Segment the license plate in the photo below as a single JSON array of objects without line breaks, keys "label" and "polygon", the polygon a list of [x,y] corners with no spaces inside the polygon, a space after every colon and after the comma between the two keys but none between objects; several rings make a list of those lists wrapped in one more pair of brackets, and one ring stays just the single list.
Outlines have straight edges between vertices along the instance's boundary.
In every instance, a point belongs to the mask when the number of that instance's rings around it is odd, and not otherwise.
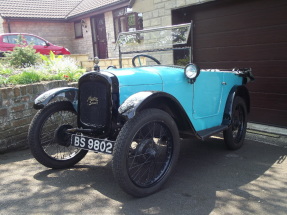
[{"label": "license plate", "polygon": [[88,150],[91,150],[96,152],[100,152],[108,154],[112,154],[115,141],[106,140],[102,139],[94,138],[83,136],[73,134],[71,140],[71,145],[76,147]]}]

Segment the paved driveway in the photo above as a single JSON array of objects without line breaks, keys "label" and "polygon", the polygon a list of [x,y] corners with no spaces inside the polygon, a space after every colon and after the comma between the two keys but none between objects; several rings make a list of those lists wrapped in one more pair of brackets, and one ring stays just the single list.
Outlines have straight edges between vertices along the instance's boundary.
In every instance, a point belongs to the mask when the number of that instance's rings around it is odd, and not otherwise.
[{"label": "paved driveway", "polygon": [[162,191],[151,196],[139,199],[131,197],[121,191],[113,178],[110,162],[111,157],[90,152],[80,163],[73,168],[62,170],[53,170],[45,168],[34,160],[28,150],[19,151],[0,155],[0,179],[1,183],[0,196],[0,214],[102,214],[126,214],[130,215],[145,214],[173,214],[177,215],[190,214],[202,215],[213,214],[281,214],[287,215],[287,145],[276,146],[246,139],[246,145],[238,151],[229,151],[225,150],[222,140],[217,138],[212,138],[207,141],[203,142],[194,139],[182,141],[181,154],[176,170]]}]

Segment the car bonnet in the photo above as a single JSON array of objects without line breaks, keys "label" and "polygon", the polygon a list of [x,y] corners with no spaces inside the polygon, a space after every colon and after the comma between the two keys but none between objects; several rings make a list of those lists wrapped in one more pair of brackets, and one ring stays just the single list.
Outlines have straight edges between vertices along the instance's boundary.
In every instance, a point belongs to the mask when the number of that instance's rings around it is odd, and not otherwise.
[{"label": "car bonnet", "polygon": [[130,68],[116,69],[112,69],[108,70],[108,72],[113,73],[118,78],[119,82],[119,86],[126,86],[143,85],[147,85],[162,84],[163,81],[159,72],[159,67],[138,67],[136,68]]}]

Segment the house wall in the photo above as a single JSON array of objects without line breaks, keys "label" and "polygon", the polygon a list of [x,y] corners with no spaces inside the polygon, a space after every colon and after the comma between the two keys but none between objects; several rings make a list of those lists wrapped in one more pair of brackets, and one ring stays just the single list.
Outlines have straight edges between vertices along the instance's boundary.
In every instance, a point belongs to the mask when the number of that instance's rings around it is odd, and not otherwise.
[{"label": "house wall", "polygon": [[[133,10],[134,12],[143,13],[143,24],[144,28],[153,28],[172,25],[172,10],[184,7],[191,5],[203,3],[212,0],[136,0],[133,6]],[[173,52],[168,52],[155,54],[152,55],[157,58],[162,64],[169,64],[174,61],[173,60]]]},{"label": "house wall", "polygon": [[3,33],[4,33],[4,26],[3,28],[4,21],[0,15],[0,34]]},{"label": "house wall", "polygon": [[[51,22],[31,22],[33,21],[28,22],[10,21],[10,25],[11,33],[29,33],[37,35],[43,38],[56,45],[63,46],[69,49],[72,53],[74,52],[73,47],[74,32],[74,28],[73,23]],[[7,23],[4,27],[4,32],[8,34],[8,28]]]},{"label": "house wall", "polygon": [[93,58],[93,47],[92,36],[91,23],[89,18],[85,18],[87,19],[84,19],[87,26],[86,28],[83,28],[83,38],[79,38],[75,39],[74,30],[74,23],[75,22],[71,23],[72,39],[71,38],[72,45],[72,49],[74,54],[88,54],[89,58]]},{"label": "house wall", "polygon": [[[42,37],[54,44],[66,47],[70,50],[72,54],[88,54],[89,58],[93,58],[93,47],[92,32],[90,18],[85,19],[88,28],[83,28],[83,38],[75,39],[74,30],[74,22],[67,23],[59,22],[22,22],[10,21],[11,32],[16,32],[31,33]],[[172,10],[194,4],[210,1],[211,0],[136,0],[133,6],[133,11],[136,12],[143,13],[143,22],[144,28],[157,27],[171,25],[172,23]],[[112,11],[105,13],[106,32],[108,45],[108,58],[118,58],[118,51],[115,47],[115,42],[113,16]],[[8,28],[7,23],[2,24],[3,20],[0,16],[0,33],[3,32],[8,33]],[[164,60],[171,62],[165,55]]]},{"label": "house wall", "polygon": [[116,42],[114,30],[113,14],[112,12],[109,12],[105,13],[105,15],[106,31],[107,37],[108,53],[108,57],[111,58],[117,58],[118,56],[118,52],[119,51],[115,50]]},{"label": "house wall", "polygon": [[144,28],[157,27],[171,25],[172,23],[172,19],[171,10],[179,8],[188,6],[193,4],[197,4],[209,1],[211,0],[136,0],[134,5],[133,6],[133,11],[143,13],[143,22]]},{"label": "house wall", "polygon": [[[144,28],[156,27],[170,25],[172,24],[172,15],[171,11],[174,9],[187,6],[188,5],[200,3],[211,0],[176,0],[178,1],[170,0],[136,0],[133,7],[133,11],[143,13],[143,20]],[[72,45],[72,49],[75,54],[88,54],[89,58],[93,58],[93,53],[92,32],[90,18],[86,18],[85,21],[88,27],[83,29],[83,38],[73,39]],[[116,45],[116,41],[114,33],[114,29],[113,16],[112,11],[104,13],[105,18],[106,32],[107,40],[108,58],[118,58],[118,49],[115,49]],[[161,62],[165,61],[167,62],[171,62],[172,57],[164,56],[160,54],[159,57]],[[72,30],[75,28],[71,25]]]},{"label": "house wall", "polygon": [[[87,26],[86,28],[83,28],[83,38],[79,38],[75,39],[74,26],[74,22],[69,23],[57,22],[38,22],[10,21],[10,25],[11,33],[21,32],[22,33],[29,33],[37,35],[43,38],[56,45],[63,46],[69,49],[72,54],[88,54],[89,58],[93,58],[93,47],[92,32],[90,18],[84,19]],[[118,58],[118,52],[115,48],[115,41],[113,18],[112,12],[105,13],[106,30],[108,45],[108,54],[109,58]],[[0,33],[7,33],[9,32],[7,23],[0,17]]]},{"label": "house wall", "polygon": [[[86,25],[87,23],[87,28],[83,28],[83,38],[73,39],[73,45],[72,43],[73,49],[75,54],[88,54],[89,58],[93,58],[93,44],[92,35],[91,20],[90,18],[86,18],[85,20],[84,18]],[[107,40],[108,58],[117,58],[118,56],[118,51],[115,50],[115,38],[114,31],[113,16],[112,11],[104,13],[105,18],[106,32]],[[73,29],[75,28],[72,25]]]}]

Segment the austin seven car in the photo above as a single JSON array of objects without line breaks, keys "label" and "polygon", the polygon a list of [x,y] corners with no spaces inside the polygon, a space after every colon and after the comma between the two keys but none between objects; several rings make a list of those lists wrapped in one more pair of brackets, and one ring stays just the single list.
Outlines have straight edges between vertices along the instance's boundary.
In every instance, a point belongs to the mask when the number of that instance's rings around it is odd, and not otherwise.
[{"label": "austin seven car", "polygon": [[[193,61],[192,30],[192,23],[183,24],[129,32],[123,32],[119,34],[116,44],[119,56],[119,66],[111,65],[107,68],[100,68],[97,61],[93,71],[86,73],[79,78],[77,87],[65,87],[52,89],[42,94],[35,99],[34,106],[38,111],[30,125],[28,138],[31,151],[37,161],[48,168],[59,169],[72,167],[84,158],[88,151],[96,152],[95,159],[100,153],[104,153],[111,157],[111,167],[115,180],[126,193],[136,197],[143,197],[159,191],[164,185],[175,168],[179,156],[181,139],[191,136],[204,140],[215,134],[220,133],[223,137],[223,143],[228,149],[235,150],[243,146],[247,124],[247,117],[250,110],[250,97],[246,84],[254,79],[250,68],[238,68],[220,69],[216,68],[206,69],[200,69]],[[125,62],[131,59],[132,66],[128,67]]]}]

